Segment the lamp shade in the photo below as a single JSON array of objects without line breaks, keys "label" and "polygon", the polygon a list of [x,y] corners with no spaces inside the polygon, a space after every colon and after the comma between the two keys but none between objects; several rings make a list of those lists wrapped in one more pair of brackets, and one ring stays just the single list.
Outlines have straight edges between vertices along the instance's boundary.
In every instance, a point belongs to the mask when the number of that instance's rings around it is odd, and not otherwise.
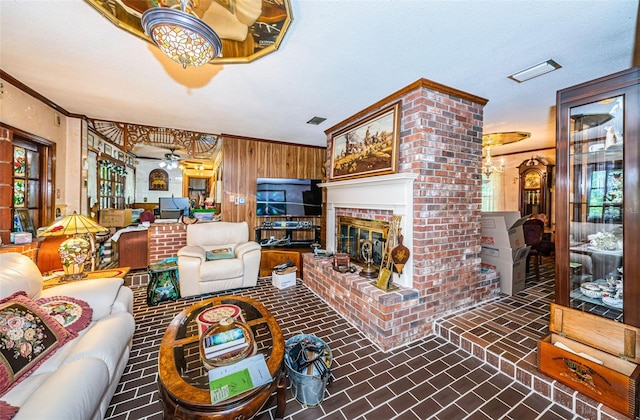
[{"label": "lamp shade", "polygon": [[54,236],[106,232],[110,230],[98,224],[89,218],[85,216],[77,214],[74,211],[74,214],[65,216],[60,220],[51,225],[39,233],[37,235],[43,237]]},{"label": "lamp shade", "polygon": [[68,235],[79,235],[68,239],[61,243],[58,249],[59,254],[65,275],[65,279],[71,279],[76,280],[82,278],[86,262],[91,260],[90,250],[92,244],[80,235],[109,231],[109,229],[101,226],[87,217],[74,212],[74,214],[66,216],[37,234],[42,237]]}]

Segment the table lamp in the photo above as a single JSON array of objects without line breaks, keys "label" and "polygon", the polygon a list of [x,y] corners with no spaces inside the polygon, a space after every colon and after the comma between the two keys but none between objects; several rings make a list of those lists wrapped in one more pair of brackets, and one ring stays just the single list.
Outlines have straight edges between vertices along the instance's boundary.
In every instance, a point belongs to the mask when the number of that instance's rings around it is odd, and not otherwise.
[{"label": "table lamp", "polygon": [[63,277],[67,280],[80,280],[84,275],[84,268],[85,264],[90,258],[90,242],[83,238],[83,234],[91,234],[101,232],[108,232],[107,228],[101,226],[87,217],[75,213],[68,215],[48,227],[39,233],[38,236],[42,237],[68,235],[75,235],[60,244],[58,250],[65,275]]}]

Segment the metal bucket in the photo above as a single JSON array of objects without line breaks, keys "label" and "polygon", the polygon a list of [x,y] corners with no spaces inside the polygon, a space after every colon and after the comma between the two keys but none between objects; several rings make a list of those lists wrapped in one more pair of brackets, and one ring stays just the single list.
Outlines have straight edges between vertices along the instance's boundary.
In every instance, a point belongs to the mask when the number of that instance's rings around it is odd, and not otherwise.
[{"label": "metal bucket", "polygon": [[[288,339],[285,343],[285,352],[284,359],[287,372],[290,379],[292,395],[301,403],[307,406],[316,406],[323,401],[326,387],[331,377],[330,368],[332,361],[331,351],[328,345],[322,340],[316,336],[304,334],[300,334]],[[302,344],[302,353],[299,352],[300,348],[296,344]],[[315,362],[310,363],[307,361],[315,358]],[[304,366],[300,373],[300,364]],[[310,348],[314,351],[305,350]],[[309,354],[313,355],[310,357],[306,356]]]}]

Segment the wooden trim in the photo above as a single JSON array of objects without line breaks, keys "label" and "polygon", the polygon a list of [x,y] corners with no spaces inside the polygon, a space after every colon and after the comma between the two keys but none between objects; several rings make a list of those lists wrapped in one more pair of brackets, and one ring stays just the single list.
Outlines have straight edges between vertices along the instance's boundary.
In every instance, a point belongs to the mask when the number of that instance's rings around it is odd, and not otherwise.
[{"label": "wooden trim", "polygon": [[[45,226],[53,221],[55,217],[55,209],[56,205],[54,192],[56,188],[56,164],[55,166],[57,144],[44,138],[6,124],[0,122],[0,126],[9,130],[11,134],[11,144],[13,145],[22,141],[28,141],[38,145],[40,160],[39,162],[41,171],[40,182],[40,201],[42,205],[38,222],[38,226]],[[49,173],[49,168],[51,168],[51,177],[50,184],[51,188],[48,188],[49,184],[49,180],[46,175]],[[11,203],[8,207],[12,207]]]},{"label": "wooden trim", "polygon": [[35,98],[42,102],[46,105],[61,113],[67,117],[84,118],[86,116],[71,113],[26,85],[16,79],[2,70],[0,70],[0,77],[20,90]]},{"label": "wooden trim", "polygon": [[542,151],[551,150],[555,151],[558,147],[545,147],[547,148],[537,149],[529,149],[525,150],[506,153],[501,154],[497,153],[494,153],[493,149],[492,148],[491,154],[492,158],[500,156],[505,156],[518,155],[524,153],[540,152]]},{"label": "wooden trim", "polygon": [[265,139],[259,138],[248,137],[222,133],[219,137],[223,140],[227,139],[230,140],[239,140],[254,141],[258,141],[262,143],[278,144],[290,146],[299,146],[320,149],[326,149],[326,146],[321,146],[309,145],[297,143],[293,143],[274,140]]},{"label": "wooden trim", "polygon": [[427,79],[422,78],[380,100],[368,107],[348,118],[324,131],[326,135],[338,130],[345,126],[361,119],[386,105],[395,101],[400,100],[410,92],[423,88],[433,90],[441,93],[450,95],[485,106],[488,100],[478,96],[470,94],[465,92]]},{"label": "wooden trim", "polygon": [[0,126],[8,129],[13,132],[14,136],[18,136],[20,137],[39,144],[47,146],[55,146],[55,143],[47,139],[33,134],[25,131],[4,123],[0,122]]}]

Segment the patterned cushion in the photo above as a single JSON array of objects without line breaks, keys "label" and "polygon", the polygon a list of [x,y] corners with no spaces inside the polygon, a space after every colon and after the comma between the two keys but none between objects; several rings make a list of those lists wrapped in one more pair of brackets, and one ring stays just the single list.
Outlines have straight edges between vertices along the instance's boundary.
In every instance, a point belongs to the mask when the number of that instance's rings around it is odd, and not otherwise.
[{"label": "patterned cushion", "polygon": [[75,337],[78,333],[69,332],[35,302],[28,298],[24,292],[20,291],[0,301],[0,397],[16,384],[26,377],[48,358],[61,346]]},{"label": "patterned cushion", "polygon": [[88,303],[82,300],[63,296],[54,296],[56,297],[41,298],[36,301],[45,311],[69,331],[76,333],[87,327],[91,321],[92,315],[92,310]]},{"label": "patterned cushion", "polygon": [[16,407],[9,404],[4,401],[0,401],[0,420],[9,420],[13,418],[18,411],[20,407]]},{"label": "patterned cushion", "polygon": [[231,247],[226,247],[222,248],[213,249],[209,251],[206,251],[206,260],[208,261],[212,260],[225,259],[235,258],[235,255]]}]

